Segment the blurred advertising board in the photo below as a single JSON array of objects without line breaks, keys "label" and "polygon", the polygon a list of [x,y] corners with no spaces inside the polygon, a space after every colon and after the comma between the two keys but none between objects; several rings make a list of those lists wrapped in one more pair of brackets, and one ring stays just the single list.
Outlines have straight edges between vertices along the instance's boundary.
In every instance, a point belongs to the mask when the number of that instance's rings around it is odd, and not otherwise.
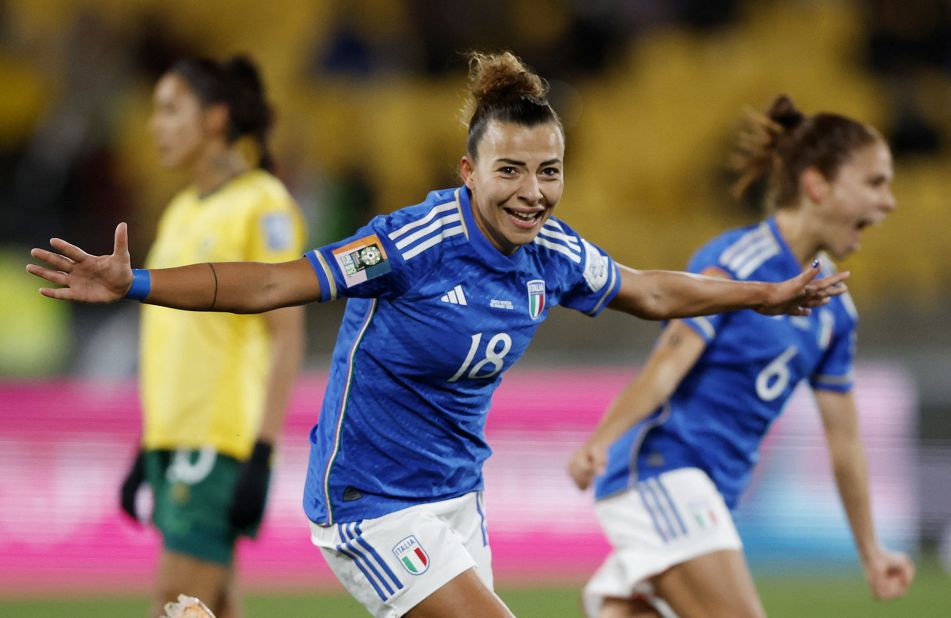
[{"label": "blurred advertising board", "polygon": [[[64,381],[0,382],[0,595],[29,594],[55,586],[57,590],[113,590],[144,589],[153,572],[159,540],[154,531],[131,523],[118,511],[118,487],[132,458],[141,422],[135,382]],[[634,373],[630,369],[587,367],[513,370],[499,388],[486,430],[495,453],[486,464],[486,506],[497,581],[580,581],[594,570],[608,551],[593,513],[590,495],[576,491],[563,470],[569,454],[583,439],[611,399]],[[801,388],[765,442],[761,464],[736,516],[754,569],[815,569],[817,564],[849,567],[856,562],[844,516],[836,497],[818,417],[809,393]],[[301,587],[336,585],[317,550],[311,546],[301,501],[308,451],[307,435],[317,415],[325,383],[324,374],[308,374],[298,383],[281,447],[266,522],[258,541],[242,544],[240,570],[247,585]],[[882,539],[893,547],[913,550],[916,545],[917,498],[913,475],[916,399],[912,381],[895,366],[877,364],[858,367],[856,391],[869,463],[876,519]]]}]

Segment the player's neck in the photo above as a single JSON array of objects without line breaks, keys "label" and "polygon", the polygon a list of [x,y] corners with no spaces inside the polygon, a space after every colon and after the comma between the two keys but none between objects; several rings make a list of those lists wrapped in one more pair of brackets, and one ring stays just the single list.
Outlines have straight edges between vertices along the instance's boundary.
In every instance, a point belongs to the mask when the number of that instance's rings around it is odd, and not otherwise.
[{"label": "player's neck", "polygon": [[202,198],[212,194],[232,179],[248,170],[250,166],[244,157],[232,149],[212,149],[196,163],[193,175],[193,183]]},{"label": "player's neck", "polygon": [[803,215],[802,207],[798,209],[788,208],[779,208],[775,213],[776,224],[783,239],[795,257],[798,263],[804,266],[808,264],[814,259],[819,247],[810,224],[809,218]]}]

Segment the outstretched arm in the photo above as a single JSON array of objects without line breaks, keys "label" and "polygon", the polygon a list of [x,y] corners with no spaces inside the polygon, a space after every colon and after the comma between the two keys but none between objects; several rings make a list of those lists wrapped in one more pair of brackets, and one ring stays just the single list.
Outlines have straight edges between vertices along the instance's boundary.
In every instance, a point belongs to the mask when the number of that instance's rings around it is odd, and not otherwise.
[{"label": "outstretched arm", "polygon": [[657,320],[711,314],[742,309],[752,309],[768,315],[790,314],[808,316],[810,309],[827,303],[830,297],[844,293],[847,288],[843,282],[850,274],[846,272],[816,280],[819,271],[817,262],[797,276],[781,283],[743,282],[682,272],[653,270],[639,271],[620,265],[621,288],[608,307],[644,318]]},{"label": "outstretched arm", "polygon": [[[146,271],[151,287],[142,302],[179,309],[244,313],[258,313],[282,307],[302,304],[320,299],[319,282],[306,258],[275,264],[249,262],[209,263]],[[42,294],[51,298],[92,303],[112,303],[124,298],[132,285],[133,275],[128,247],[126,223],[121,223],[116,227],[114,249],[112,255],[92,256],[78,247],[58,238],[51,239],[52,251],[37,248],[30,251],[33,257],[48,264],[51,268],[28,264],[27,271],[61,287],[40,289]]]},{"label": "outstretched arm", "polygon": [[571,457],[568,464],[568,472],[579,489],[585,490],[595,477],[602,472],[606,464],[608,447],[621,435],[656,409],[667,400],[696,362],[706,347],[706,341],[682,321],[673,321],[664,330],[643,369],[625,388],[612,403],[586,441]]},{"label": "outstretched arm", "polygon": [[871,512],[866,459],[858,431],[857,412],[853,396],[849,393],[840,393],[818,389],[814,394],[821,415],[838,491],[873,595],[879,599],[889,599],[903,596],[913,580],[915,568],[909,557],[904,554],[888,551],[879,544],[876,537]]}]

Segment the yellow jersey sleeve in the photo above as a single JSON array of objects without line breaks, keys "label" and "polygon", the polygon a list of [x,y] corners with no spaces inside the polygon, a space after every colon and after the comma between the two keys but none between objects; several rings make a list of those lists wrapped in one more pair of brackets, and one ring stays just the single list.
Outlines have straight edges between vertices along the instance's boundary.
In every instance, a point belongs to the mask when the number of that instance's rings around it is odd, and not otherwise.
[{"label": "yellow jersey sleeve", "polygon": [[303,256],[306,230],[300,210],[285,188],[279,182],[272,186],[263,187],[260,201],[256,204],[254,213],[248,220],[249,227],[247,231],[247,257],[248,261],[271,262],[289,261]]}]

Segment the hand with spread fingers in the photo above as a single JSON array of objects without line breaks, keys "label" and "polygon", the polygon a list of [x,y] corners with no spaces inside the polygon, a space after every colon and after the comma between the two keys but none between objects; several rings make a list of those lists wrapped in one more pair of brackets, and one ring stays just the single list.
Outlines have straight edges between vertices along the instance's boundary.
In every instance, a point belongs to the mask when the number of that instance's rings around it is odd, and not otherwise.
[{"label": "hand with spread fingers", "polygon": [[114,251],[111,255],[93,256],[78,247],[59,238],[51,239],[50,244],[55,251],[35,248],[30,252],[33,257],[47,264],[52,268],[31,264],[27,265],[28,272],[61,287],[39,289],[43,295],[55,299],[89,303],[111,303],[123,299],[132,282],[131,258],[128,249],[127,225],[120,222],[115,231]]},{"label": "hand with spread fingers", "polygon": [[761,306],[756,308],[757,312],[767,315],[809,315],[811,309],[827,304],[832,297],[840,295],[848,291],[844,281],[849,277],[850,273],[846,271],[822,278],[816,279],[820,272],[818,259],[810,267],[806,269],[799,275],[781,283],[775,284],[769,300]]}]

